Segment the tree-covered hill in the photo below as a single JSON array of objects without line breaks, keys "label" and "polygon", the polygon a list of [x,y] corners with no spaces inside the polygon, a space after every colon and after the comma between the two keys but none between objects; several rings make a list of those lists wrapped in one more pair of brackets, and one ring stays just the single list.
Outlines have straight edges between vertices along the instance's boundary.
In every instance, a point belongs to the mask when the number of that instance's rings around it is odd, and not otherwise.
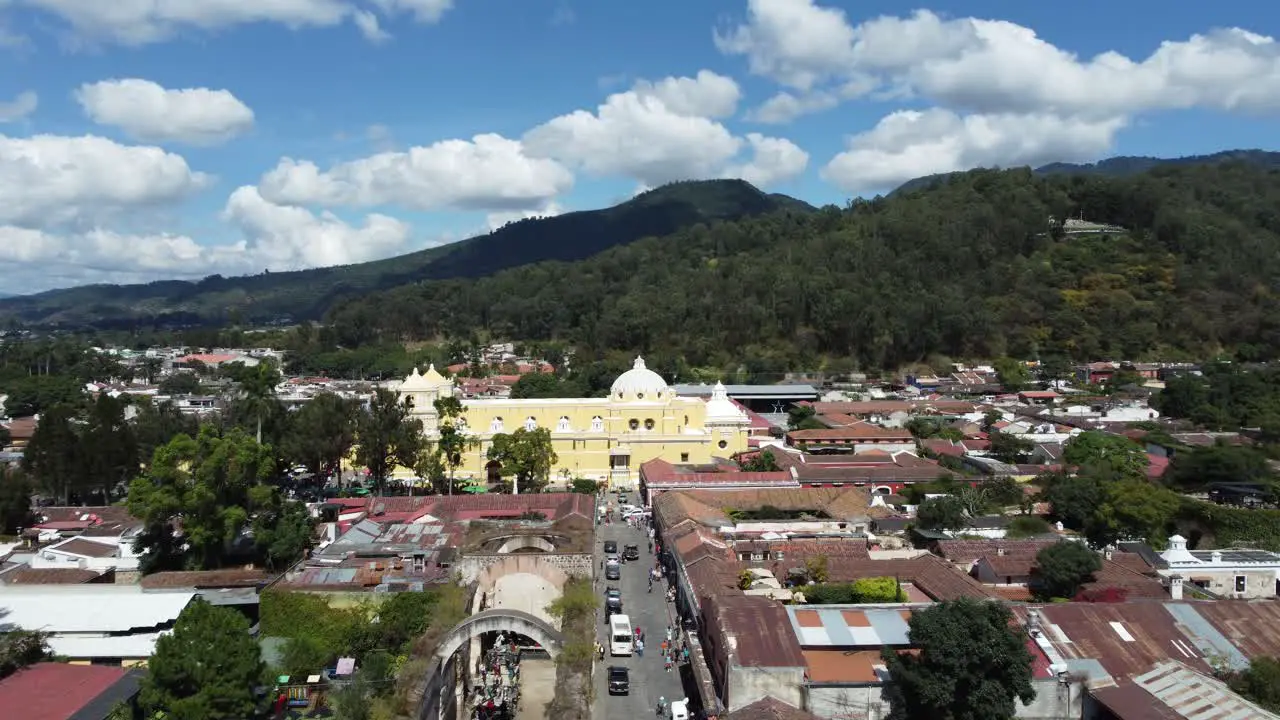
[{"label": "tree-covered hill", "polygon": [[[565,339],[584,350],[629,349],[716,367],[743,360],[750,370],[816,367],[823,356],[853,358],[866,367],[891,367],[936,356],[963,357],[1202,358],[1225,351],[1247,359],[1275,358],[1280,349],[1280,173],[1248,162],[1160,167],[1136,176],[1034,174],[1031,170],[971,171],[930,189],[808,213],[778,213],[732,222],[693,226],[672,234],[610,249],[582,262],[529,264],[480,279],[426,282],[343,302],[329,314],[331,341],[345,346],[431,337],[466,337],[478,330],[525,340]],[[1120,235],[1065,235],[1049,218],[1079,217],[1128,229]]]},{"label": "tree-covered hill", "polygon": [[122,328],[152,324],[220,324],[230,321],[268,322],[280,319],[318,319],[339,299],[424,280],[482,276],[519,265],[550,260],[569,261],[582,259],[614,246],[627,244],[644,237],[666,235],[696,224],[752,216],[783,210],[811,213],[813,207],[787,196],[766,194],[740,179],[676,183],[651,190],[610,208],[513,222],[491,233],[457,243],[382,260],[354,265],[237,277],[210,276],[198,282],[166,281],[135,285],[93,285],[0,300],[0,319],[35,326]]},{"label": "tree-covered hill", "polygon": [[[1224,151],[1208,155],[1199,155],[1174,158],[1161,158],[1141,156],[1119,156],[1105,159],[1096,163],[1083,164],[1067,163],[1053,163],[1036,168],[1034,172],[1041,175],[1072,174],[1102,175],[1116,177],[1133,175],[1149,171],[1159,167],[1211,164],[1227,162],[1238,162],[1256,165],[1263,168],[1280,168],[1280,152],[1272,152],[1254,149]],[[944,182],[953,177],[962,176],[964,173],[944,173],[912,179],[895,189],[892,194],[900,194],[930,187],[937,183]]]}]

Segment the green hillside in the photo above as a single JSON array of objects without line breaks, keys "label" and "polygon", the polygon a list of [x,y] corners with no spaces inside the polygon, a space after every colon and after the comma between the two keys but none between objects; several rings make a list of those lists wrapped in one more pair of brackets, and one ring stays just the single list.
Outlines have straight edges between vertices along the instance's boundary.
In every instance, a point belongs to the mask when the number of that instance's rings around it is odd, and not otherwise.
[{"label": "green hillside", "polygon": [[[1280,173],[1252,162],[1162,166],[1138,175],[1036,174],[1028,169],[971,171],[927,189],[810,213],[779,213],[676,232],[609,250],[582,262],[527,265],[481,279],[425,282],[342,303],[329,315],[328,342],[348,346],[444,336],[464,338],[475,331],[532,341],[555,339],[571,342],[584,353],[621,349],[647,352],[668,365],[724,366],[742,362],[750,371],[821,366],[825,357],[868,367],[893,367],[938,356],[957,358],[1042,357],[1048,360],[1115,358],[1204,358],[1224,351],[1242,359],[1275,359],[1280,352]],[[1078,218],[1127,228],[1126,235],[1066,235],[1047,218]]]},{"label": "green hillside", "polygon": [[[1263,168],[1280,168],[1280,153],[1253,149],[1249,150],[1229,150],[1207,155],[1188,156],[1175,158],[1163,158],[1136,156],[1119,156],[1088,164],[1054,163],[1035,168],[1034,172],[1039,175],[1070,174],[1101,175],[1115,177],[1130,176],[1162,167],[1210,164],[1228,162],[1238,162],[1256,165]],[[964,173],[943,173],[913,179],[896,188],[891,194],[899,194],[927,188],[935,184],[945,182]]]},{"label": "green hillside", "polygon": [[126,328],[138,325],[218,325],[229,321],[264,322],[318,319],[339,300],[423,280],[479,277],[524,264],[551,260],[573,261],[650,236],[666,235],[701,223],[759,215],[780,210],[811,212],[813,207],[787,196],[766,194],[740,179],[676,183],[652,190],[611,208],[513,222],[491,233],[445,246],[363,264],[230,278],[212,276],[197,282],[166,281],[135,285],[92,285],[0,300],[0,321],[36,326]]}]

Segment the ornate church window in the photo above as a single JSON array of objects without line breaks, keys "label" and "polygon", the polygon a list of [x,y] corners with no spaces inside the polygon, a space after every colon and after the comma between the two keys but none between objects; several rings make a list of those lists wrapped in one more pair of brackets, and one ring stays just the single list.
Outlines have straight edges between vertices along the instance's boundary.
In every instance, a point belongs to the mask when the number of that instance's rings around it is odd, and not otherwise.
[{"label": "ornate church window", "polygon": [[591,423],[591,432],[596,433],[604,432],[604,426],[603,419],[599,416],[593,416]]},{"label": "ornate church window", "polygon": [[501,433],[504,429],[503,418],[499,416],[493,419],[490,424],[490,432],[495,433]]},{"label": "ornate church window", "polygon": [[556,428],[557,432],[572,432],[569,416],[561,416],[558,421]]},{"label": "ornate church window", "polygon": [[537,429],[538,425],[536,420],[533,416],[529,416],[525,421],[524,426],[525,430],[531,432]]},{"label": "ornate church window", "polygon": [[655,422],[652,418],[644,420],[644,426],[647,431],[652,431],[655,426]]},{"label": "ornate church window", "polygon": [[639,419],[632,418],[629,422],[629,427],[633,432],[639,428]]}]

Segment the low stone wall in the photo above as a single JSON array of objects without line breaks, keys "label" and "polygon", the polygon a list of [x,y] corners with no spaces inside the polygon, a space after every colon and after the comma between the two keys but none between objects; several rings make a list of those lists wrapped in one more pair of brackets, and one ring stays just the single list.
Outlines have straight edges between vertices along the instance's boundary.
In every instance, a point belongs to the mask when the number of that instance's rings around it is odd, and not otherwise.
[{"label": "low stone wall", "polygon": [[593,555],[589,553],[517,553],[512,554],[468,554],[459,559],[454,567],[463,584],[468,585],[477,582],[482,574],[492,566],[502,563],[503,567],[493,569],[499,575],[526,573],[539,575],[560,585],[565,577],[581,576],[592,577]]}]

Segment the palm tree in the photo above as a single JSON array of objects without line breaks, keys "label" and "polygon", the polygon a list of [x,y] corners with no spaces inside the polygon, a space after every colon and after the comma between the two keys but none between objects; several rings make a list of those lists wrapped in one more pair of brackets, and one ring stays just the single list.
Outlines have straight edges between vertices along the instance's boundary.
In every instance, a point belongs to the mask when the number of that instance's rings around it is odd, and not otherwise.
[{"label": "palm tree", "polygon": [[262,441],[263,418],[274,409],[276,402],[275,392],[281,377],[272,364],[265,362],[261,362],[241,376],[239,391],[240,402],[245,412],[256,418],[256,440],[260,445]]}]

